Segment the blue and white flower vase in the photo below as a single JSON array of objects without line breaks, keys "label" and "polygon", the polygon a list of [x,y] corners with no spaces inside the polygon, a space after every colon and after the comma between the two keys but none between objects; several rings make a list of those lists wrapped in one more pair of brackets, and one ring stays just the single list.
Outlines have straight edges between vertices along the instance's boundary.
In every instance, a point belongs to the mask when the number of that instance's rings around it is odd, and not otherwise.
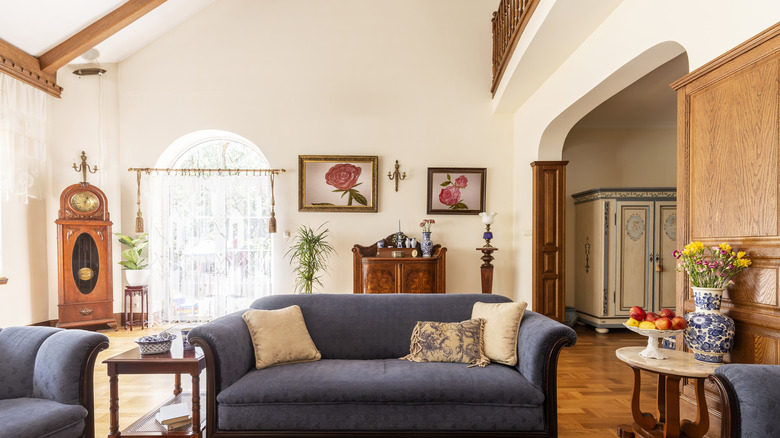
[{"label": "blue and white flower vase", "polygon": [[720,313],[722,296],[724,288],[706,288],[692,287],[695,303],[695,311],[684,315],[687,325],[684,334],[685,342],[694,355],[694,359],[702,362],[713,363],[722,363],[724,354],[728,353],[733,347],[735,328],[734,320]]},{"label": "blue and white flower vase", "polygon": [[428,232],[422,231],[423,237],[420,243],[422,253],[423,257],[431,257],[433,250],[433,243],[430,239],[431,232],[429,230]]}]

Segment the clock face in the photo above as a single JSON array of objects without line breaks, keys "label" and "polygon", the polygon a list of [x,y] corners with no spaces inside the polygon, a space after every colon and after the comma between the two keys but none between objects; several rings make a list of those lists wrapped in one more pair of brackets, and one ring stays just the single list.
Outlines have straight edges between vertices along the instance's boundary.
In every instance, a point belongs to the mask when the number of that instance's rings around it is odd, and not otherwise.
[{"label": "clock face", "polygon": [[99,201],[96,195],[90,192],[82,191],[83,192],[78,192],[72,195],[69,202],[72,208],[77,211],[83,213],[91,212],[95,210],[99,206]]}]

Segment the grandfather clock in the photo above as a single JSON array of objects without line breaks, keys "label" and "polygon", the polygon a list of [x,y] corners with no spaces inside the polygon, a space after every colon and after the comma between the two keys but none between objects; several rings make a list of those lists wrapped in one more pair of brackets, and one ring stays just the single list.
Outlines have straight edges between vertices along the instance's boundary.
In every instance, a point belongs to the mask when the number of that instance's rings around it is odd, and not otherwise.
[{"label": "grandfather clock", "polygon": [[106,196],[100,189],[87,182],[87,173],[96,173],[97,165],[91,169],[87,164],[86,154],[82,152],[80,166],[73,165],[75,170],[82,173],[82,182],[67,187],[62,193],[60,199],[60,208],[57,221],[58,255],[58,274],[59,316],[58,327],[66,328],[106,324],[116,330],[117,326],[113,313],[112,270],[110,266],[112,229]]}]

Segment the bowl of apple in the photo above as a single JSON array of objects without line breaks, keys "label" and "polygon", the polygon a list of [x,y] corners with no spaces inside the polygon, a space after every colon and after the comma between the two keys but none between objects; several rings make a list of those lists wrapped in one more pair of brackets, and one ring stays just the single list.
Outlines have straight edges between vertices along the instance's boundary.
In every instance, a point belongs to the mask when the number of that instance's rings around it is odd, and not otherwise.
[{"label": "bowl of apple", "polygon": [[657,314],[653,312],[646,312],[641,306],[633,306],[629,314],[630,317],[623,325],[630,330],[641,335],[648,337],[648,344],[647,348],[639,353],[640,356],[651,359],[667,359],[668,357],[659,346],[659,339],[669,337],[673,337],[683,332],[687,326],[687,324],[683,317],[675,315],[674,311],[670,309],[663,309]]}]

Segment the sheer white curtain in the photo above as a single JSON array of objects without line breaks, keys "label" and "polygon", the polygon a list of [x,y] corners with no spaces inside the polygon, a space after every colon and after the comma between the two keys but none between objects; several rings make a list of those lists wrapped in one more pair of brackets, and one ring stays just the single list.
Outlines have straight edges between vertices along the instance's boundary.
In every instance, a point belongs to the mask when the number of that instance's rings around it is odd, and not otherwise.
[{"label": "sheer white curtain", "polygon": [[43,178],[46,162],[45,128],[46,124],[46,105],[47,99],[45,93],[4,74],[0,74],[0,189],[6,200],[12,195],[19,196],[26,201],[30,197],[42,199],[44,195],[44,183]]},{"label": "sheer white curtain", "polygon": [[[150,265],[154,271],[150,286],[152,309],[156,321],[176,322],[183,321],[205,321],[248,307],[256,298],[272,294],[272,281],[271,240],[268,231],[268,222],[270,215],[270,180],[268,176],[230,175],[223,173],[205,176],[151,175],[149,179],[148,211],[145,215],[149,240]],[[207,168],[214,163],[200,161],[198,166]],[[190,160],[183,168],[191,168],[194,160]],[[237,168],[223,162],[221,167]]]}]

